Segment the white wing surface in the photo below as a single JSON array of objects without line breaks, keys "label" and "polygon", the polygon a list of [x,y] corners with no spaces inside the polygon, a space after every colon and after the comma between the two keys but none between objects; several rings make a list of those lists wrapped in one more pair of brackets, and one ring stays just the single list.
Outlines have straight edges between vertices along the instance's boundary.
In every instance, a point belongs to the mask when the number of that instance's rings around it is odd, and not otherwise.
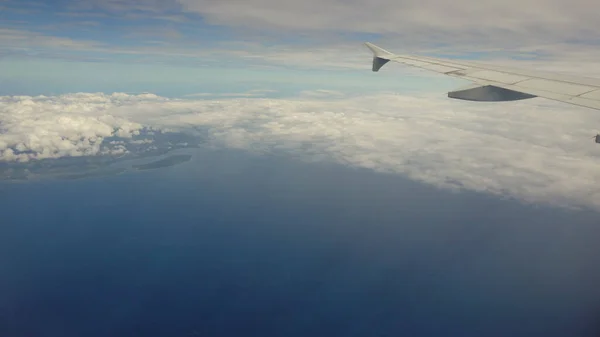
[{"label": "white wing surface", "polygon": [[368,42],[364,43],[373,53],[373,65],[372,70],[376,72],[388,61],[392,61],[475,82],[477,85],[448,93],[449,97],[459,99],[477,101],[508,101],[539,97],[600,110],[600,79],[543,72],[480,64],[473,62],[427,57],[394,54]]}]

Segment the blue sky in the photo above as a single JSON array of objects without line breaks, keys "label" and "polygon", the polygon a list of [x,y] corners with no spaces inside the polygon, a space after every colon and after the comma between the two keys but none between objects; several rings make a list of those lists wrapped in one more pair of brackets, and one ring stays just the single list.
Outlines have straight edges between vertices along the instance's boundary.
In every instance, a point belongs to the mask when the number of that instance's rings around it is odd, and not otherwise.
[{"label": "blue sky", "polygon": [[9,95],[17,95],[62,94],[72,92],[150,92],[169,97],[177,97],[202,92],[226,93],[231,92],[244,92],[254,89],[276,89],[288,96],[302,90],[329,89],[366,92],[370,91],[401,90],[415,90],[436,85],[441,86],[441,90],[448,89],[462,82],[443,77],[425,78],[414,73],[404,74],[404,81],[398,81],[398,70],[374,75],[370,71],[370,56],[364,51],[359,49],[364,55],[365,70],[315,69],[303,70],[292,67],[276,66],[266,68],[255,66],[246,67],[236,64],[221,66],[190,66],[161,63],[124,63],[118,60],[95,62],[68,61],[60,59],[32,58],[24,59],[20,58],[10,59],[0,63],[0,71],[2,75],[0,94]]},{"label": "blue sky", "polygon": [[[469,0],[450,8],[433,0],[422,3],[413,0],[395,1],[378,0],[367,8],[362,4],[332,0],[317,3],[267,0],[217,2],[205,0],[20,1],[6,0],[0,2],[0,94],[18,94],[61,93],[77,91],[128,92],[150,91],[171,96],[179,96],[196,91],[216,90],[243,91],[250,87],[242,82],[254,82],[272,89],[284,80],[288,86],[292,82],[304,89],[352,88],[360,85],[367,91],[386,86],[400,86],[407,81],[391,81],[400,76],[420,73],[395,67],[376,77],[369,73],[369,54],[361,42],[374,41],[393,51],[496,60],[535,59],[539,61],[571,61],[575,58],[593,59],[596,52],[586,34],[595,27],[595,18],[585,14],[594,11],[594,5],[581,0],[582,4],[567,7],[547,0],[538,0],[517,9],[500,0],[483,7]],[[431,86],[430,90],[447,89],[448,79],[438,82],[442,86]],[[411,84],[418,87],[422,84],[412,75]],[[505,16],[495,15],[501,10]]]},{"label": "blue sky", "polygon": [[264,31],[249,34],[237,28],[206,23],[201,15],[183,12],[174,3],[166,5],[122,2],[93,3],[60,1],[18,2],[3,2],[1,26],[6,44],[2,43],[0,69],[3,75],[0,79],[0,94],[54,94],[70,92],[144,92],[148,91],[169,96],[180,96],[196,92],[241,92],[253,89],[281,87],[288,92],[294,92],[321,84],[322,89],[348,87],[366,81],[374,85],[391,76],[368,77],[370,54],[360,44],[362,38],[373,37],[374,34],[353,34],[350,38],[356,41],[354,59],[364,61],[361,67],[356,67],[359,63],[347,64],[343,56],[339,67],[329,59],[327,64],[299,64],[295,62],[271,62],[261,57],[261,49],[271,48],[277,53],[278,44],[285,46],[306,46],[305,52],[311,53],[311,38],[295,34],[275,34]]}]

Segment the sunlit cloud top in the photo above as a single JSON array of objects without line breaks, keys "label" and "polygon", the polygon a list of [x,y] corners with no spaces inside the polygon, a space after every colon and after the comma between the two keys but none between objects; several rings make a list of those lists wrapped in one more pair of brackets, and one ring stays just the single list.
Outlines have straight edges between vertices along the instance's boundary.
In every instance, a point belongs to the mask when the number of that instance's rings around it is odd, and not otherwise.
[{"label": "sunlit cloud top", "polygon": [[50,97],[42,96],[0,97],[0,163],[25,163],[45,158],[79,157],[123,154],[136,142],[152,142],[152,136],[144,135],[144,130],[189,134],[210,147],[242,150],[264,154],[285,154],[306,161],[334,162],[403,176],[445,188],[460,188],[497,194],[529,201],[599,209],[600,158],[597,145],[590,139],[600,125],[600,118],[594,110],[574,108],[566,114],[564,105],[537,98],[530,101],[474,104],[425,94],[407,96],[387,93],[354,96],[328,90],[306,91],[294,99],[277,99],[257,97],[259,91],[238,94],[238,98],[184,99],[169,99],[150,94],[74,94]]}]

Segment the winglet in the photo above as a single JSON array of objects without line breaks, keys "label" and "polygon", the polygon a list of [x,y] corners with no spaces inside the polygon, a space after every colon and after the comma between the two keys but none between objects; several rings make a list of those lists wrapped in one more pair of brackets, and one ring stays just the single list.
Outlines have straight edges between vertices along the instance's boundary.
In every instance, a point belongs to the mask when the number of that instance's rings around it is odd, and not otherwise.
[{"label": "winglet", "polygon": [[380,57],[382,58],[386,58],[386,56],[393,56],[394,54],[369,42],[365,42],[364,44],[373,52],[374,56]]},{"label": "winglet", "polygon": [[376,72],[384,65],[389,62],[390,58],[394,56],[394,54],[369,42],[365,42],[365,45],[372,51],[373,55],[372,72]]}]

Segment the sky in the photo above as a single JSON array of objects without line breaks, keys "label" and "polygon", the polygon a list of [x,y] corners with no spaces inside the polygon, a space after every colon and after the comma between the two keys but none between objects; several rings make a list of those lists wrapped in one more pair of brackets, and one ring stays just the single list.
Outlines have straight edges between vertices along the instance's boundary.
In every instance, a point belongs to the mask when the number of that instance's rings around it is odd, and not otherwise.
[{"label": "sky", "polygon": [[[464,0],[456,2],[406,0],[402,1],[380,0],[368,3],[336,0],[288,1],[255,0],[251,1],[200,1],[192,0],[30,1],[4,0],[0,3],[0,81],[0,94],[58,94],[72,92],[151,92],[159,95],[176,96],[198,92],[231,90],[238,92],[254,89],[272,89],[276,87],[293,91],[305,86],[323,86],[316,89],[359,88],[365,91],[387,87],[393,90],[402,84],[397,78],[421,72],[392,67],[376,77],[366,72],[369,67],[369,54],[361,42],[372,41],[393,52],[484,59],[502,63],[530,66],[533,59],[537,68],[581,73],[598,72],[598,23],[594,14],[598,5],[586,0],[564,1],[558,0],[512,1],[489,1],[484,4],[474,0]],[[582,71],[577,62],[586,62],[590,68]],[[428,90],[448,89],[428,83]],[[416,78],[410,77],[412,87],[418,86]],[[290,77],[294,77],[295,86],[285,79]]]},{"label": "sky", "polygon": [[[260,336],[398,335],[400,330],[418,336],[439,336],[441,330],[463,336],[593,336],[599,329],[597,310],[600,306],[597,239],[600,220],[600,148],[591,138],[600,132],[599,112],[538,98],[513,102],[482,103],[453,100],[445,94],[471,83],[389,62],[378,72],[372,72],[367,40],[395,53],[475,60],[479,62],[600,78],[599,4],[588,0],[454,0],[377,0],[360,3],[352,0],[82,0],[34,1],[0,0],[0,175],[0,256],[0,291],[0,332],[13,336],[183,336],[212,335],[237,336],[252,329]],[[151,162],[143,153],[161,154],[176,146],[193,157],[190,162],[149,172],[134,172],[77,180],[52,179],[62,172],[105,165],[132,168],[131,164]],[[11,176],[27,177],[25,181],[8,181]]]}]

